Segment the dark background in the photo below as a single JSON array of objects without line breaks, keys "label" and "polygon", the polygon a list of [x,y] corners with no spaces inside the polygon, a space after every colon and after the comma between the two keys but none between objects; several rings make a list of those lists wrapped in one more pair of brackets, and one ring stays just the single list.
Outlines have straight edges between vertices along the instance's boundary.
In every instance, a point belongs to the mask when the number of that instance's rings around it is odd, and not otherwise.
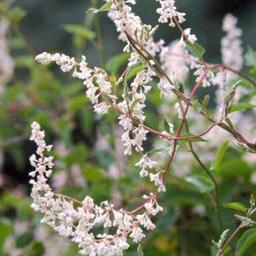
[{"label": "dark background", "polygon": [[[71,49],[71,36],[64,32],[61,25],[71,23],[83,23],[86,11],[90,6],[91,1],[87,0],[17,0],[15,4],[22,7],[27,11],[27,15],[23,22],[22,27],[23,30],[30,40],[36,51],[40,52],[45,50],[50,51],[57,51],[70,53]],[[193,27],[193,32],[197,34],[199,38],[199,42],[207,49],[207,56],[209,60],[215,61],[219,61],[219,56],[220,38],[224,35],[221,32],[221,25],[223,16],[227,13],[231,13],[235,15],[239,18],[239,26],[243,29],[245,37],[243,37],[244,47],[248,45],[254,47],[256,38],[254,31],[256,23],[256,18],[255,14],[256,8],[256,0],[177,0],[177,5],[180,10],[187,13],[187,21],[184,26]],[[109,56],[120,51],[121,45],[116,39],[116,35],[113,24],[108,19],[104,13],[99,15],[103,25],[102,30],[103,32],[104,44],[106,48],[106,55]],[[157,23],[157,16],[154,10],[158,4],[155,0],[137,0],[136,13],[143,17],[144,21],[153,25]],[[178,37],[177,31],[172,29],[167,26],[163,26],[158,34],[168,42]],[[86,50],[86,54],[92,62],[96,61],[90,48]],[[100,6],[105,1],[99,1]]]}]

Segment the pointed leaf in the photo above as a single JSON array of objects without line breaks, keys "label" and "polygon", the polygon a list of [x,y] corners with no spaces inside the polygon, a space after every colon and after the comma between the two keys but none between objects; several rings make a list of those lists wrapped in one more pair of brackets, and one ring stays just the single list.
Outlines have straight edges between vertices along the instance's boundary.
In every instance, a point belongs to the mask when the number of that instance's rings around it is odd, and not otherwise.
[{"label": "pointed leaf", "polygon": [[231,202],[233,203],[229,203],[222,205],[226,208],[227,208],[239,211],[245,213],[246,213],[247,209],[242,203],[238,202]]},{"label": "pointed leaf", "polygon": [[230,142],[226,141],[225,141],[218,150],[217,152],[213,166],[214,172],[217,173],[221,170],[220,169],[225,153],[228,148],[228,143]]},{"label": "pointed leaf", "polygon": [[185,181],[193,185],[198,191],[202,193],[206,193],[210,191],[214,188],[214,184],[213,183],[208,177],[200,175],[193,175],[185,178]]},{"label": "pointed leaf", "polygon": [[96,37],[96,33],[88,29],[84,26],[76,24],[67,24],[63,26],[65,31],[74,35],[79,36],[83,38],[88,40],[92,40]]},{"label": "pointed leaf", "polygon": [[126,82],[130,80],[135,77],[138,73],[144,70],[146,66],[145,64],[137,64],[139,65],[135,64],[137,65],[132,66],[128,71],[125,77],[125,80]]},{"label": "pointed leaf", "polygon": [[245,255],[245,253],[249,248],[252,244],[256,242],[256,228],[252,228],[248,230],[244,232],[244,233],[240,238],[237,244],[237,246],[235,256],[241,256]]},{"label": "pointed leaf", "polygon": [[232,106],[228,109],[229,114],[230,113],[238,111],[243,111],[252,109],[256,107],[256,105],[251,104],[247,103],[239,103],[237,104],[236,104]]},{"label": "pointed leaf", "polygon": [[191,43],[187,41],[185,42],[187,50],[189,51],[191,55],[197,58],[201,58],[204,55],[205,51],[204,47],[198,43],[191,44]]},{"label": "pointed leaf", "polygon": [[116,73],[117,73],[121,66],[128,61],[130,55],[127,53],[122,53],[117,55],[116,55],[108,60],[106,64],[106,70],[111,73],[111,72]]}]

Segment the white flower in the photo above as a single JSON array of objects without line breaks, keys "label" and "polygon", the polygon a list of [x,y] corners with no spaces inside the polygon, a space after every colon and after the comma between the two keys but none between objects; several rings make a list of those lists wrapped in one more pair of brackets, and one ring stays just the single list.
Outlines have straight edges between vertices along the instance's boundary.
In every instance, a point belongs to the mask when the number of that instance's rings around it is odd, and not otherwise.
[{"label": "white flower", "polygon": [[169,81],[165,78],[160,78],[158,86],[160,90],[161,94],[161,96],[167,97],[171,95],[172,94],[172,90],[176,87],[174,85],[169,82],[171,81]]},{"label": "white flower", "polygon": [[123,217],[123,214],[119,211],[113,210],[114,219],[113,224],[113,226],[118,226],[122,225],[124,215]]},{"label": "white flower", "polygon": [[192,61],[194,61],[185,48],[183,44],[180,44],[178,40],[173,41],[169,46],[165,47],[163,47],[161,52],[160,55],[161,65],[162,63],[163,68],[172,81],[173,80],[177,79],[179,83],[184,83],[186,80],[188,76],[189,72],[189,65],[190,65]]},{"label": "white flower", "polygon": [[142,230],[137,224],[136,226],[132,228],[132,232],[131,232],[130,236],[133,240],[133,242],[137,243],[141,241],[141,238],[142,240],[145,236],[145,235]]},{"label": "white flower", "polygon": [[35,58],[39,63],[44,64],[48,64],[53,61],[57,63],[55,64],[58,64],[63,72],[68,72],[72,70],[76,64],[74,58],[70,58],[70,57],[64,54],[58,54],[60,53],[53,54],[53,55],[46,52],[43,52],[35,57]]},{"label": "white flower", "polygon": [[187,28],[184,30],[184,34],[187,40],[192,44],[193,44],[197,41],[197,37],[193,34],[191,34],[191,28]]},{"label": "white flower", "polygon": [[40,63],[45,65],[46,64],[50,64],[48,63],[52,62],[52,55],[46,52],[42,52],[44,53],[38,54],[35,58],[35,60],[39,62]]},{"label": "white flower", "polygon": [[149,158],[146,153],[145,155],[143,155],[139,162],[136,163],[135,166],[139,166],[141,168],[140,175],[142,177],[146,177],[148,176],[148,172],[147,169],[152,169],[156,167],[157,165],[157,163]]},{"label": "white flower", "polygon": [[104,115],[104,114],[108,113],[108,109],[111,107],[105,102],[104,102],[94,105],[94,109],[96,113],[100,115]]},{"label": "white flower", "polygon": [[175,24],[174,19],[177,18],[177,22],[182,23],[185,21],[185,15],[187,14],[180,12],[178,12],[176,7],[175,5],[175,1],[173,0],[155,0],[158,1],[160,3],[161,7],[157,9],[157,13],[160,15],[159,20],[160,23],[170,23],[168,24],[172,27],[175,27]]},{"label": "white flower", "polygon": [[150,173],[150,179],[158,188],[158,192],[165,192],[166,190],[165,185],[163,183],[162,173],[160,172],[159,172],[155,174]]},{"label": "white flower", "polygon": [[132,141],[133,146],[135,147],[136,151],[140,152],[143,151],[142,143],[146,140],[146,136],[148,132],[147,129],[146,131],[142,125],[138,127],[133,130],[134,138]]},{"label": "white flower", "polygon": [[155,227],[155,226],[152,222],[148,214],[146,213],[142,213],[144,214],[138,215],[137,214],[136,218],[140,224],[141,225],[147,229],[148,230],[154,229]]},{"label": "white flower", "polygon": [[153,215],[154,216],[158,214],[159,212],[163,211],[163,209],[157,202],[155,198],[153,198],[149,200],[144,204],[144,206],[147,211],[149,215]]},{"label": "white flower", "polygon": [[[241,46],[242,42],[241,41],[242,30],[236,27],[237,22],[237,18],[230,14],[228,14],[224,17],[223,24],[223,30],[227,33],[225,37],[221,39],[221,47],[222,59],[223,63],[237,70],[241,69],[243,65],[243,50]],[[227,80],[232,80],[238,77],[237,76],[237,75],[232,72],[228,72],[227,76],[228,76]]]}]

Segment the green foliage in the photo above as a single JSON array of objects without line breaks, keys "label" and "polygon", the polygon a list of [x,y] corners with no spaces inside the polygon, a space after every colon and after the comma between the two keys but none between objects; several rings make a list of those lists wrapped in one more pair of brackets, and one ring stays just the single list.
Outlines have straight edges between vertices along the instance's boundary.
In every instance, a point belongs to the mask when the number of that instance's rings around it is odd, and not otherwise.
[{"label": "green foliage", "polygon": [[127,82],[129,81],[137,75],[135,74],[137,74],[145,69],[146,65],[144,64],[137,64],[135,65],[130,68],[129,69],[125,77],[125,81]]},{"label": "green foliage", "polygon": [[193,44],[191,44],[191,43],[187,41],[185,42],[187,50],[191,53],[192,56],[201,58],[205,54],[205,50],[203,46],[196,42]]},{"label": "green foliage", "polygon": [[83,25],[71,24],[65,24],[64,27],[65,31],[74,35],[79,36],[87,40],[91,40],[95,39],[96,35],[96,33],[88,29]]},{"label": "green foliage", "polygon": [[188,176],[185,178],[186,182],[187,182],[192,185],[201,193],[205,193],[209,192],[214,189],[214,184],[212,182],[208,177],[201,175],[195,175],[191,176]]},{"label": "green foliage", "polygon": [[238,202],[234,202],[225,204],[224,203],[224,207],[227,208],[238,211],[244,213],[246,213],[247,209],[242,203]]},{"label": "green foliage", "polygon": [[237,244],[236,252],[235,255],[237,256],[241,256],[245,255],[246,251],[252,246],[252,244],[256,242],[256,228],[251,228],[244,232],[242,236],[240,238]]},{"label": "green foliage", "polygon": [[225,141],[219,148],[217,151],[214,163],[213,164],[213,169],[215,173],[220,173],[220,169],[223,161],[224,156],[228,148],[229,141]]},{"label": "green foliage", "polygon": [[111,73],[114,72],[112,73],[117,73],[121,67],[123,65],[128,62],[129,54],[127,53],[123,53],[119,54],[109,59],[106,63],[106,70]]},{"label": "green foliage", "polygon": [[0,229],[1,233],[0,240],[0,253],[2,248],[2,247],[5,241],[11,233],[13,229],[12,223],[7,219],[1,218],[0,221]]}]

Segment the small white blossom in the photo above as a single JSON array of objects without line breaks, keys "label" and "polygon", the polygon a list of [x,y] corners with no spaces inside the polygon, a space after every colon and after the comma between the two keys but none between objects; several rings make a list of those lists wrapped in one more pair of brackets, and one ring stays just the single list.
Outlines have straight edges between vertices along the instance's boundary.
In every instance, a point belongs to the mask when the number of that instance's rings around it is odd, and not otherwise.
[{"label": "small white blossom", "polygon": [[141,241],[145,236],[145,234],[144,234],[142,229],[137,225],[138,226],[133,227],[132,231],[130,235],[130,236],[133,240],[133,242],[137,243]]},{"label": "small white blossom", "polygon": [[170,23],[168,24],[172,27],[175,27],[175,23],[174,20],[176,17],[177,21],[177,22],[182,23],[185,21],[185,15],[187,14],[180,12],[178,12],[176,7],[175,5],[175,1],[173,0],[155,0],[160,3],[161,7],[157,9],[157,13],[160,15],[159,20],[160,23]]},{"label": "small white blossom", "polygon": [[186,28],[184,31],[184,35],[188,41],[192,44],[193,44],[197,41],[197,37],[193,34],[191,34],[191,28]]},{"label": "small white blossom", "polygon": [[[221,39],[221,47],[222,59],[223,63],[237,70],[241,69],[243,65],[243,50],[241,46],[242,42],[241,41],[242,30],[236,27],[238,21],[236,17],[230,14],[228,14],[224,17],[223,24],[223,30],[227,33],[225,37]],[[237,75],[232,72],[228,72],[227,77],[228,75],[228,80],[232,80],[238,77],[237,76]]]},{"label": "small white blossom", "polygon": [[154,229],[155,227],[155,226],[151,220],[148,214],[146,213],[142,213],[144,214],[138,215],[137,214],[136,218],[140,224],[141,225],[147,229],[148,230]]},{"label": "small white blossom", "polygon": [[155,174],[150,173],[150,179],[158,188],[158,192],[165,192],[166,190],[165,186],[163,182],[163,179],[162,174],[163,173],[159,172]]}]

